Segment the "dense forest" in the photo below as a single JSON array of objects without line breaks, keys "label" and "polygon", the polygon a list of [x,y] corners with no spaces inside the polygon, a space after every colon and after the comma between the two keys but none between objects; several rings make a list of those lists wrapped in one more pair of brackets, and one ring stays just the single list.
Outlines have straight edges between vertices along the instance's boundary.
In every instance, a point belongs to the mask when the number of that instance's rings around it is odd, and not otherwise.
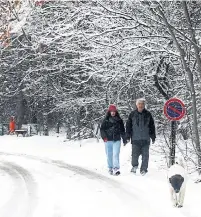
[{"label": "dense forest", "polygon": [[[200,54],[201,46],[201,3],[197,1],[133,1],[129,0],[123,1],[102,0],[92,1],[52,1],[16,0],[12,1],[2,0],[0,6],[0,83],[0,119],[2,123],[7,123],[10,116],[15,116],[19,129],[22,124],[35,123],[39,125],[47,136],[49,131],[57,126],[64,127],[68,138],[85,138],[93,136],[95,126],[103,119],[108,107],[112,103],[117,106],[122,118],[126,121],[131,110],[135,108],[135,100],[140,97],[144,97],[147,102],[147,107],[153,114],[157,128],[157,134],[163,136],[168,147],[170,142],[170,123],[162,112],[165,101],[175,96],[185,103],[187,112],[185,117],[177,123],[177,140],[182,140],[186,147],[179,147],[186,158],[196,165],[201,165],[200,137],[201,115],[200,97],[201,85],[201,58]],[[198,161],[193,157],[196,153]],[[166,151],[163,146],[162,150]]]}]

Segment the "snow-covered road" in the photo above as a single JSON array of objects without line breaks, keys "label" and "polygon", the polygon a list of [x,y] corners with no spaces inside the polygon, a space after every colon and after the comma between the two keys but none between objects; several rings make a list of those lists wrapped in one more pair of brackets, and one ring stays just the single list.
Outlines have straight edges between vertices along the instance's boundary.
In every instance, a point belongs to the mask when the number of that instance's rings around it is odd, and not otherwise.
[{"label": "snow-covered road", "polygon": [[151,165],[150,173],[143,177],[139,175],[135,176],[129,173],[130,167],[129,161],[130,155],[130,147],[122,148],[121,158],[122,164],[122,175],[118,177],[114,177],[107,174],[105,162],[104,148],[102,143],[96,143],[95,140],[88,140],[83,142],[83,146],[80,148],[78,143],[63,143],[61,139],[52,137],[43,137],[21,138],[7,137],[0,138],[0,217],[73,217],[84,216],[109,217],[115,216],[119,217],[123,216],[150,217],[198,217],[199,196],[201,191],[200,186],[190,183],[190,187],[187,193],[185,206],[181,209],[172,208],[169,198],[168,187],[166,181],[165,171],[159,171],[155,165],[155,163]]},{"label": "snow-covered road", "polygon": [[[6,161],[2,161],[0,167],[0,169],[3,175],[8,174],[11,182],[13,182],[13,185],[9,185],[13,187],[12,195],[11,193],[9,200],[5,203],[0,211],[0,216],[10,217],[11,216],[32,216],[32,213],[35,206],[36,198],[36,184],[31,174],[29,171],[18,165],[12,162]],[[8,192],[5,193],[10,193],[10,187]],[[3,187],[5,186],[5,182],[2,186]]]},{"label": "snow-covered road", "polygon": [[[82,216],[125,216],[132,216],[132,210],[134,209],[136,213],[141,213],[141,217],[150,216],[150,209],[149,212],[142,211],[144,206],[138,195],[130,191],[119,182],[97,173],[83,168],[82,167],[70,165],[61,161],[47,160],[31,156],[15,154],[1,153],[7,160],[2,162],[0,170],[8,174],[12,180],[14,185],[14,189],[13,192],[1,211],[0,216],[18,217],[39,216],[51,216],[55,217],[64,216],[78,216],[82,213]],[[18,166],[15,162],[18,162]]]}]

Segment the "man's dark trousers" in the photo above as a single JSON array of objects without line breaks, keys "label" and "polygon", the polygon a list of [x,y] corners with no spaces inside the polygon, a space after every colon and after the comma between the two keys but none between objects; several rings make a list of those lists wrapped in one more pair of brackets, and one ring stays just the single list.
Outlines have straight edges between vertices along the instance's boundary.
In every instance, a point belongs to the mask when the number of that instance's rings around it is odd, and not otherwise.
[{"label": "man's dark trousers", "polygon": [[149,153],[150,141],[144,140],[139,140],[137,141],[137,140],[132,142],[132,166],[136,168],[138,167],[139,163],[139,156],[142,155],[142,161],[141,165],[140,172],[145,171],[143,172],[147,172],[148,165],[149,159]]}]

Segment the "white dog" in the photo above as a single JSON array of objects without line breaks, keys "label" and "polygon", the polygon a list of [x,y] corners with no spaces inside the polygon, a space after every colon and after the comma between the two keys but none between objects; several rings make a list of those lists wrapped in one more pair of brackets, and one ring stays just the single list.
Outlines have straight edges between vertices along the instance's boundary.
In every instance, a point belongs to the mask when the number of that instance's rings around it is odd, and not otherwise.
[{"label": "white dog", "polygon": [[179,208],[183,207],[183,204],[185,195],[186,185],[186,181],[187,177],[186,176],[186,172],[184,164],[182,159],[181,158],[177,160],[176,160],[174,165],[172,165],[169,169],[168,174],[169,188],[170,186],[171,199],[174,206]]}]

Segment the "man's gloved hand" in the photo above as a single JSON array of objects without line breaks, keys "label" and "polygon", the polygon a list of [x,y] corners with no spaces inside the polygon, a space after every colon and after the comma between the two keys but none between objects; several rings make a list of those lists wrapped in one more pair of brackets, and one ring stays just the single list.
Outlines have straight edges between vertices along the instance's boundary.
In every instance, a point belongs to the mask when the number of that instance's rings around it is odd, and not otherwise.
[{"label": "man's gloved hand", "polygon": [[155,143],[155,139],[152,139],[152,144],[154,144]]}]

